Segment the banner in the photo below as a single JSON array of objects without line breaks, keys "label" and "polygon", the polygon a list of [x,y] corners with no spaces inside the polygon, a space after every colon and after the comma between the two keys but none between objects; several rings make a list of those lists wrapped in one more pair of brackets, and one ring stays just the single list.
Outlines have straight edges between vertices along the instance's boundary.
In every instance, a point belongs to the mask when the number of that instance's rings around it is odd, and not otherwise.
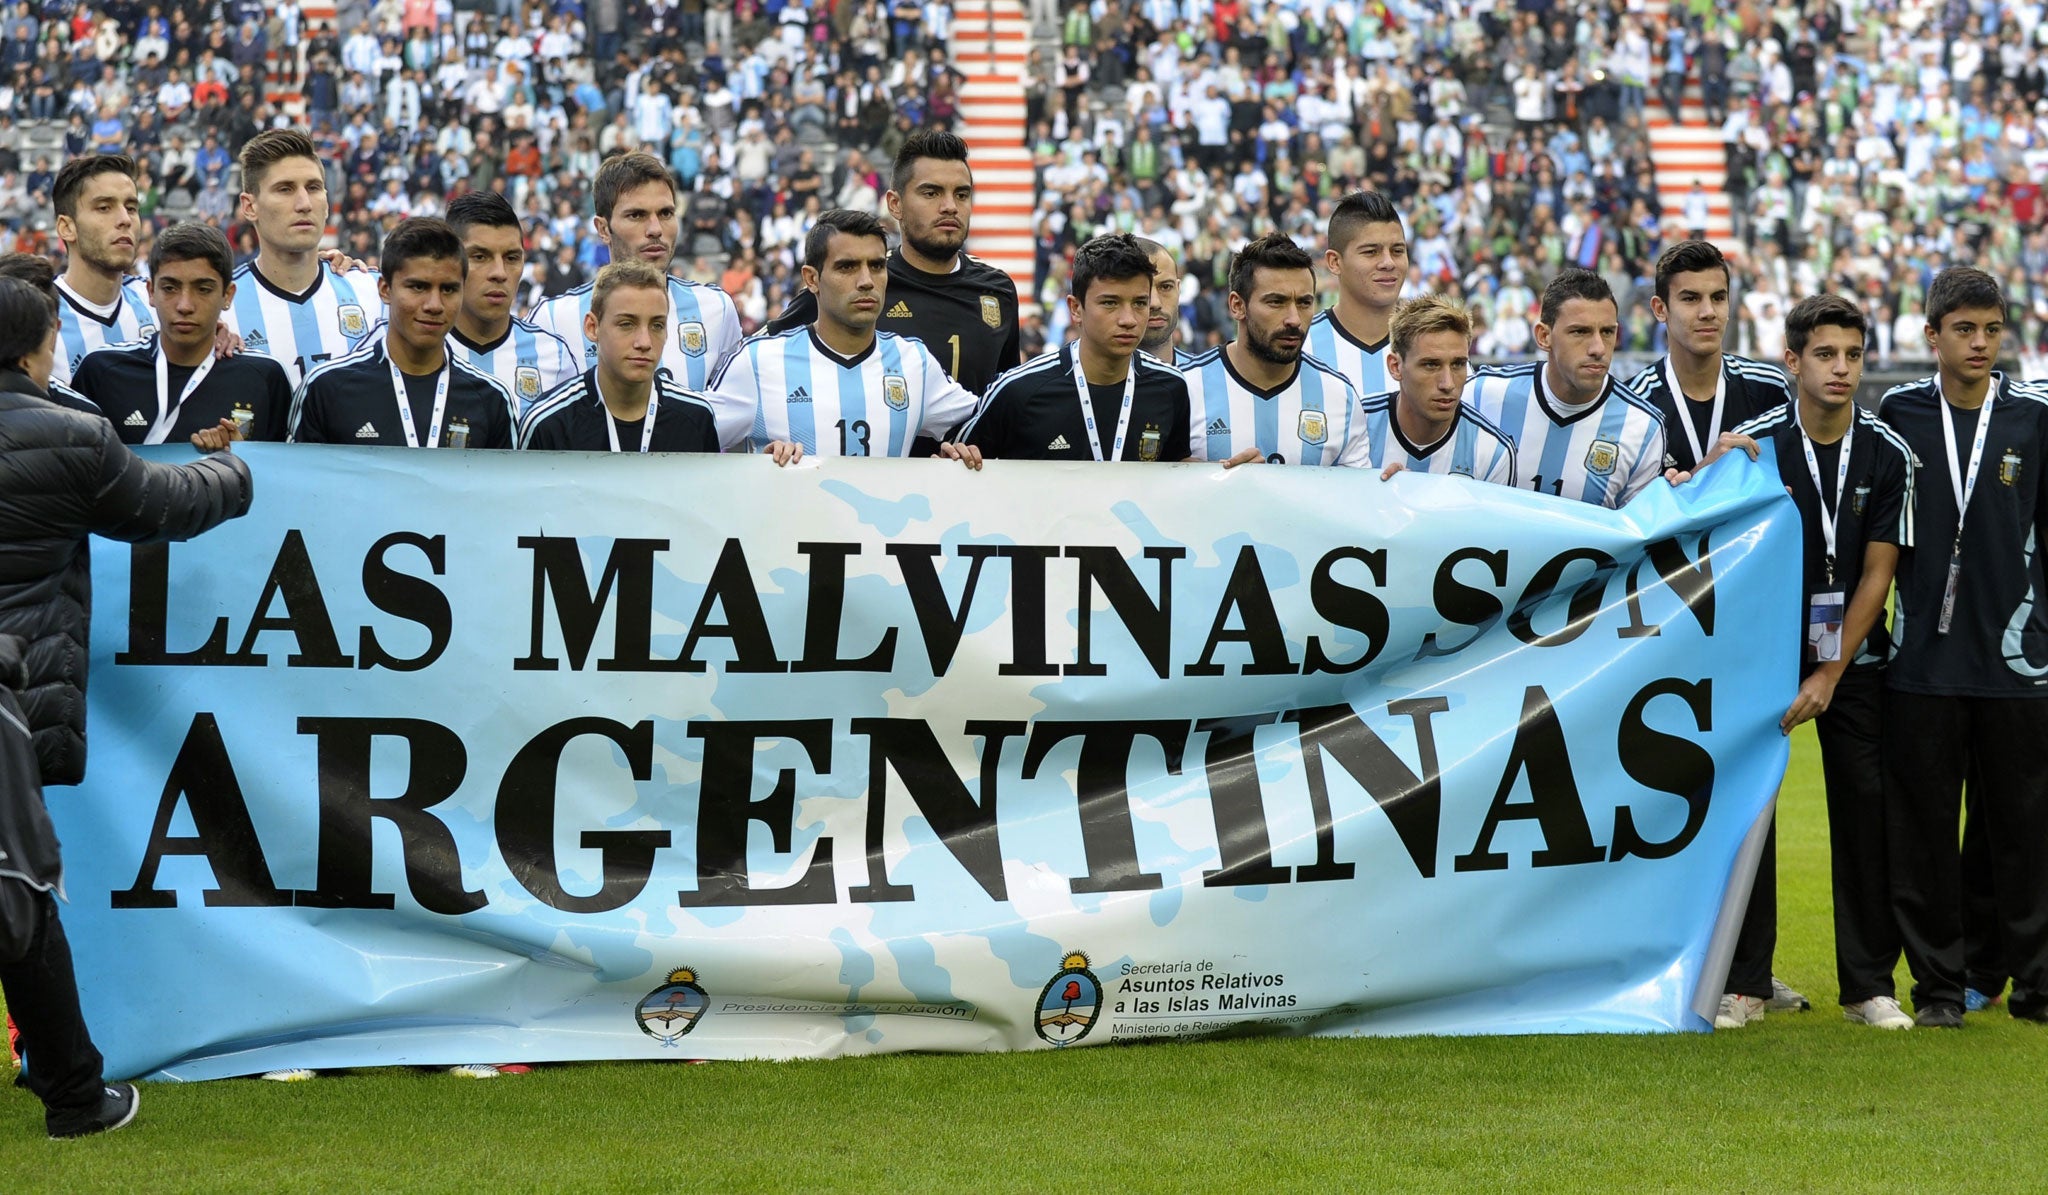
[{"label": "banner", "polygon": [[68,862],[68,923],[89,1019],[112,1073],[198,1080],[281,1068],[591,1059],[790,1058],[900,1051],[997,1051],[1247,1032],[1351,1034],[1698,1030],[1708,1023],[1760,827],[1788,757],[1776,724],[1796,688],[1799,524],[1769,462],[1729,461],[1681,491],[1660,484],[1620,513],[1453,478],[1280,467],[1154,466],[866,461],[431,452],[251,445],[258,495],[251,514],[187,545],[96,545],[89,781],[49,794]]}]

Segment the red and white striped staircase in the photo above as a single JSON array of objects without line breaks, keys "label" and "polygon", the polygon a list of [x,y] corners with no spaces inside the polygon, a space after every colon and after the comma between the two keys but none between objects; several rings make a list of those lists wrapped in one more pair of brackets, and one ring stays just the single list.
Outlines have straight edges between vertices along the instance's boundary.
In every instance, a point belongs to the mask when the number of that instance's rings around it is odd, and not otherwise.
[{"label": "red and white striped staircase", "polygon": [[968,251],[1012,275],[1023,297],[1029,299],[1034,260],[1031,215],[1035,202],[1031,152],[1025,147],[1026,113],[1023,81],[1030,48],[1029,22],[1018,0],[961,0],[954,12],[950,49],[955,66],[967,77],[962,90],[962,135],[968,144],[976,191]]},{"label": "red and white striped staircase", "polygon": [[[1698,81],[1689,72],[1678,122],[1671,119],[1669,111],[1651,88],[1644,113],[1650,137],[1652,162],[1662,205],[1666,241],[1684,238],[1691,233],[1684,218],[1685,201],[1695,181],[1701,182],[1708,199],[1707,238],[1727,249],[1734,248],[1731,202],[1727,192],[1726,150],[1719,127],[1708,122]],[[1645,0],[1643,16],[1648,33],[1654,37],[1658,21],[1668,9],[1667,0]]]}]

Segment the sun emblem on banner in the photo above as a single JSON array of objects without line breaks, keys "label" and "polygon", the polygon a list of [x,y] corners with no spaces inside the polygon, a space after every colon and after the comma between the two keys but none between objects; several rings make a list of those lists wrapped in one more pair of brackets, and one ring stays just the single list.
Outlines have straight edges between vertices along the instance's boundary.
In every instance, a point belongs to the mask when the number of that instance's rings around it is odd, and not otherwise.
[{"label": "sun emblem on banner", "polygon": [[678,968],[668,973],[667,982],[640,1000],[635,1011],[636,1020],[641,1030],[657,1040],[665,1047],[673,1047],[695,1027],[708,1005],[708,995],[696,981],[696,973],[688,968]]},{"label": "sun emblem on banner", "polygon": [[1093,1028],[1101,1007],[1102,989],[1098,979],[1089,969],[1089,958],[1083,953],[1077,951],[1066,954],[1062,960],[1063,968],[1051,978],[1038,999],[1035,1023],[1036,1032],[1040,1038],[1057,1046],[1071,1045],[1085,1038]]},{"label": "sun emblem on banner", "polygon": [[366,314],[362,306],[347,303],[338,308],[338,326],[343,335],[352,338],[362,336],[367,330]]},{"label": "sun emblem on banner", "polygon": [[1619,454],[1619,445],[1613,441],[1603,440],[1596,440],[1591,445],[1585,459],[1585,467],[1588,472],[1601,475],[1608,475],[1613,472],[1618,462]]},{"label": "sun emblem on banner", "polygon": [[677,334],[678,344],[682,351],[691,356],[703,356],[706,350],[707,336],[704,324],[696,321],[685,321],[678,325]]}]

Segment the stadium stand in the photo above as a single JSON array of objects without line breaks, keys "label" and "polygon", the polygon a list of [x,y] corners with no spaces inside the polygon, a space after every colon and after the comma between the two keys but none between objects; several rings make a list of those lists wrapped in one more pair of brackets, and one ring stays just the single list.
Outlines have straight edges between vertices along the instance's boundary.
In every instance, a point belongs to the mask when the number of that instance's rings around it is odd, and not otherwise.
[{"label": "stadium stand", "polygon": [[750,330],[780,308],[796,285],[795,249],[817,211],[839,205],[881,212],[888,157],[917,124],[952,123],[971,141],[980,193],[970,250],[1010,272],[1060,335],[1058,295],[1073,247],[1095,231],[1128,228],[1168,244],[1184,257],[1183,343],[1194,348],[1223,338],[1221,280],[1231,249],[1276,228],[1315,251],[1333,198],[1360,184],[1390,192],[1410,217],[1413,292],[1456,291],[1476,307],[1482,352],[1508,358],[1531,352],[1530,313],[1543,281],[1566,263],[1599,269],[1623,298],[1625,349],[1642,356],[1662,350],[1647,304],[1649,267],[1661,245],[1701,228],[1737,261],[1741,352],[1768,359],[1790,300],[1823,288],[1855,295],[1871,317],[1877,358],[1919,357],[1923,291],[1938,264],[1978,263],[2007,283],[2024,360],[2048,350],[2042,179],[2048,172],[2041,2],[1787,0],[1774,6],[1650,0],[1453,5],[1434,0],[660,0],[366,0],[24,2],[0,10],[0,246],[62,254],[51,232],[48,183],[67,156],[95,148],[131,151],[147,168],[143,204],[154,225],[195,216],[220,224],[244,261],[255,247],[236,210],[235,149],[258,129],[285,122],[312,129],[330,162],[334,243],[366,260],[397,219],[439,211],[462,187],[503,188],[529,223],[532,258],[524,300],[580,285],[607,257],[587,223],[588,181],[604,154],[644,145],[665,157],[689,191],[678,271],[730,289]]}]

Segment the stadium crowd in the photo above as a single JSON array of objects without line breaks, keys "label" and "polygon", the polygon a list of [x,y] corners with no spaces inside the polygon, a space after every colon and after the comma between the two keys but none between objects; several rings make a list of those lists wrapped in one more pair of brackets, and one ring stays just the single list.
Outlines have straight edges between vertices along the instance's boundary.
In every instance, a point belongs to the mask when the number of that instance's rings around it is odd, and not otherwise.
[{"label": "stadium crowd", "polygon": [[1061,14],[1058,49],[1038,52],[1028,78],[1032,145],[1043,173],[1035,286],[1057,294],[1070,247],[1101,230],[1132,231],[1186,251],[1183,315],[1197,343],[1226,338],[1221,281],[1234,248],[1275,229],[1310,247],[1334,197],[1363,186],[1386,191],[1411,215],[1410,294],[1439,288],[1464,295],[1482,324],[1481,354],[1510,357],[1530,352],[1535,294],[1567,264],[1600,271],[1622,301],[1624,350],[1653,355],[1663,347],[1646,302],[1658,247],[1706,226],[1706,188],[1689,197],[1674,229],[1659,205],[1648,132],[1694,85],[1724,144],[1736,236],[1741,348],[1769,359],[1791,298],[1824,288],[1855,296],[1873,322],[1872,350],[1880,359],[1923,356],[1918,336],[1929,278],[1942,263],[1979,264],[2006,284],[2017,343],[2030,354],[2048,346],[2047,240],[2041,184],[2048,175],[2047,35],[2039,2],[1809,2],[1673,5],[1667,17],[1631,0],[1573,4],[1328,3],[1324,0],[1099,0]]},{"label": "stadium crowd", "polygon": [[[182,441],[216,455],[241,439],[410,447],[871,456],[1301,464],[1461,476],[1613,508],[1770,439],[1805,526],[1803,681],[1783,726],[1819,719],[1830,804],[1840,996],[1850,1020],[1884,1028],[1955,1027],[2005,994],[2013,1017],[2048,1022],[2048,879],[2032,856],[2048,830],[2048,763],[2038,650],[2048,390],[1995,371],[2003,341],[2044,335],[2030,256],[2046,250],[2033,179],[2039,12],[1693,5],[1677,22],[1617,7],[1439,10],[1412,3],[1079,3],[1055,14],[1062,46],[1030,76],[1031,131],[1042,177],[1035,329],[1005,276],[970,256],[973,175],[943,46],[944,4],[592,3],[587,11],[456,12],[392,0],[302,32],[295,8],[40,10],[24,0],[4,26],[11,87],[0,190],[0,440],[18,492],[70,484],[21,448],[54,447],[173,486],[119,447]],[[79,586],[84,554],[47,549],[0,581],[0,632],[30,638],[12,767],[33,753],[45,783],[74,783],[84,766],[83,668],[83,607],[45,597],[52,576]],[[39,999],[71,978],[41,873],[30,969],[0,960],[53,1136],[100,1131],[133,1117],[134,1089],[103,1086],[75,1002]],[[1696,77],[1726,134],[1741,239],[1722,250],[1659,216],[1645,123]],[[1728,1028],[1806,1001],[1771,977],[1775,875],[1767,849],[1716,1023]],[[197,514],[164,518],[192,535],[247,505],[246,474],[216,461],[179,476]],[[1939,364],[1867,413],[1853,401],[1865,358],[1906,351]],[[304,128],[274,108],[264,70],[271,43],[306,100]],[[16,856],[54,868],[55,846],[10,822]],[[1893,999],[1891,971],[1902,954],[1915,976],[1912,1016]],[[1968,775],[1973,846],[1953,849]],[[1978,138],[1957,158],[1935,151],[1950,135]],[[1542,357],[1482,371],[1473,356]],[[1627,377],[1618,352],[1660,357]]]}]

